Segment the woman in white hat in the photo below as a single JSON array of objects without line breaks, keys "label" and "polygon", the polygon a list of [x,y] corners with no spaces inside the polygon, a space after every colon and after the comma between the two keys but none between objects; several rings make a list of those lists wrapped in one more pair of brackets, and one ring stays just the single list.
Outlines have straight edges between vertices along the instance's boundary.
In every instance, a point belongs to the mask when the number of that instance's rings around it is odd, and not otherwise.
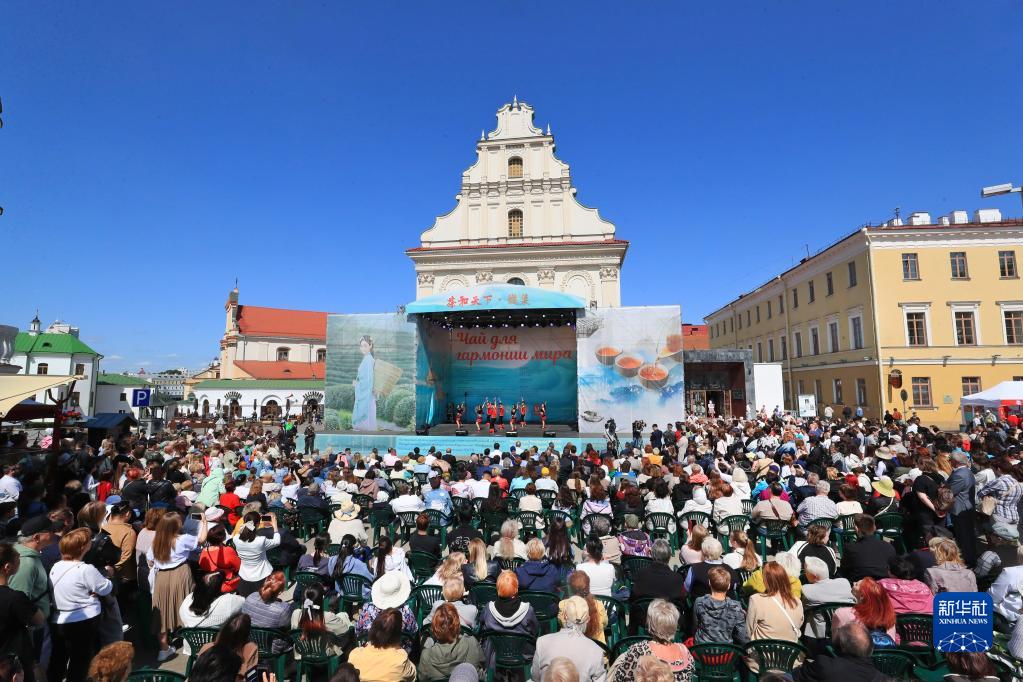
[{"label": "woman in white hat", "polygon": [[351,535],[361,542],[368,542],[368,537],[365,527],[359,516],[361,506],[354,504],[351,499],[341,503],[340,508],[335,512],[328,528],[331,543],[340,544],[342,538],[346,535]]},{"label": "woman in white hat", "polygon": [[407,603],[411,592],[411,584],[409,580],[403,573],[396,571],[388,571],[373,584],[370,602],[363,605],[357,616],[355,627],[356,636],[359,641],[364,641],[369,633],[371,626],[381,613],[388,609],[397,609],[401,619],[401,632],[410,635],[415,635],[418,630],[417,618]]}]

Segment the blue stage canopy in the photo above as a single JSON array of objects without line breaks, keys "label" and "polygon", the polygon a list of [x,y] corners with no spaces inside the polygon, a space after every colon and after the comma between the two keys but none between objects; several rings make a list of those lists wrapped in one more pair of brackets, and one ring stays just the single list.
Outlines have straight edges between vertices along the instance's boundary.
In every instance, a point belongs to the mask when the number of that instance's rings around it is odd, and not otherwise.
[{"label": "blue stage canopy", "polygon": [[407,304],[405,308],[407,314],[418,314],[488,310],[575,309],[583,309],[587,305],[582,298],[562,292],[510,284],[489,284],[455,289],[439,294],[432,295]]}]

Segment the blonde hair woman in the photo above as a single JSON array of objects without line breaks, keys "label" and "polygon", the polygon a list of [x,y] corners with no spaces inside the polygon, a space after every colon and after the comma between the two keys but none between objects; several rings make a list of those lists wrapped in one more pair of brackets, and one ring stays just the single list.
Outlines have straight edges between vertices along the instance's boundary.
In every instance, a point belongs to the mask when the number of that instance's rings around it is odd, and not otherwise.
[{"label": "blonde hair woman", "polygon": [[451,552],[442,562],[434,574],[423,584],[432,585],[443,586],[447,580],[454,578],[463,579],[462,567],[466,565],[467,561],[466,556],[461,552]]},{"label": "blonde hair woman", "polygon": [[519,527],[517,522],[509,518],[502,523],[500,537],[493,547],[492,554],[495,559],[500,559],[511,560],[517,558],[523,560],[527,560],[527,553],[525,544],[518,537],[518,533]]},{"label": "blonde hair woman", "polygon": [[479,538],[474,538],[469,542],[468,551],[468,561],[463,568],[463,577],[466,584],[470,587],[477,582],[485,580],[497,571],[488,560],[487,555],[487,547],[484,541]]},{"label": "blonde hair woman", "polygon": [[457,610],[461,624],[473,629],[478,615],[478,610],[476,606],[465,601],[465,589],[463,580],[459,577],[446,579],[442,588],[442,599],[434,604],[430,614],[424,619],[424,623],[429,623],[440,606],[446,603],[451,605]]},{"label": "blonde hair woman", "polygon": [[928,542],[935,559],[935,566],[927,569],[925,573],[925,581],[934,595],[940,592],[973,592],[977,591],[976,575],[967,568],[961,558],[957,544],[952,539],[937,537]]},{"label": "blonde hair woman", "polygon": [[688,542],[680,549],[680,559],[685,564],[694,564],[702,562],[704,559],[701,547],[703,540],[708,537],[708,529],[702,525],[695,525],[690,532],[690,537]]}]

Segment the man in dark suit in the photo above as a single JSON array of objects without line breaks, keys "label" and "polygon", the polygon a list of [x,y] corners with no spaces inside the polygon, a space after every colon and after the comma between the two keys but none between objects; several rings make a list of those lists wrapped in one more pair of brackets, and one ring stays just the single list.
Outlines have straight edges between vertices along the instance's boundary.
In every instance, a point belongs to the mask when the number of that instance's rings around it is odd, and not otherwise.
[{"label": "man in dark suit", "polygon": [[869,576],[877,580],[889,577],[889,561],[896,553],[893,545],[875,536],[876,526],[873,517],[866,514],[857,514],[854,520],[857,542],[845,546],[841,564],[842,574],[852,583]]},{"label": "man in dark suit", "polygon": [[873,644],[869,633],[864,625],[856,621],[836,629],[832,634],[833,647],[837,655],[821,655],[795,669],[792,674],[794,682],[829,682],[833,680],[841,680],[845,682],[883,682],[889,679],[874,666],[870,657],[873,651]]},{"label": "man in dark suit", "polygon": [[630,636],[638,633],[638,628],[646,623],[646,606],[638,603],[640,599],[661,598],[670,601],[682,612],[683,604],[684,581],[682,576],[669,568],[668,564],[673,554],[670,545],[665,539],[658,539],[653,544],[651,550],[652,564],[640,570],[633,576],[631,592],[629,598],[630,608],[629,631]]}]

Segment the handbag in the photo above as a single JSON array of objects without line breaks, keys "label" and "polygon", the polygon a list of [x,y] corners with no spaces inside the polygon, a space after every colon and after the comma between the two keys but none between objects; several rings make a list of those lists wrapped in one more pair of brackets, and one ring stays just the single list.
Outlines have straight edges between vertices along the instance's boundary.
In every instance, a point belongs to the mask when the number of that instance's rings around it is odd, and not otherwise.
[{"label": "handbag", "polygon": [[993,514],[998,502],[998,498],[989,495],[982,498],[980,504],[980,512],[986,516],[990,516]]}]

